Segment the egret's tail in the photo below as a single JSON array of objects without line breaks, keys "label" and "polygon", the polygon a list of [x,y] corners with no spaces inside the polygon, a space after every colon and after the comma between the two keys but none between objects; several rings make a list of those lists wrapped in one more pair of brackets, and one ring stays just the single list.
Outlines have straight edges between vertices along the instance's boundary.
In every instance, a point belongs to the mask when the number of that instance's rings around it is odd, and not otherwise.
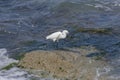
[{"label": "egret's tail", "polygon": [[47,36],[46,39],[49,39],[49,36]]}]

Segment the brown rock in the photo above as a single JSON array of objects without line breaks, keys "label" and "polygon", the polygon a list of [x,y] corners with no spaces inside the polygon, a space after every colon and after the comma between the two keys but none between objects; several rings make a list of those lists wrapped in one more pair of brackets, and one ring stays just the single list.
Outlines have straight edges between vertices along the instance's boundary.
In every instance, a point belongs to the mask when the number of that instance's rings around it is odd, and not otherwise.
[{"label": "brown rock", "polygon": [[104,61],[98,60],[97,61],[91,58],[85,56],[88,54],[96,52],[100,52],[97,49],[91,46],[86,47],[84,46],[80,48],[77,48],[67,49],[68,51],[57,50],[51,51],[45,51],[39,50],[30,52],[25,54],[25,56],[21,61],[20,59],[19,66],[20,66],[30,71],[36,75],[42,76],[45,77],[55,77],[59,79],[66,80],[66,79],[71,80],[79,80],[77,79],[84,80],[93,80],[97,78],[105,78],[107,80],[106,78],[100,75],[101,76],[98,76],[97,69],[102,69],[107,64]]}]

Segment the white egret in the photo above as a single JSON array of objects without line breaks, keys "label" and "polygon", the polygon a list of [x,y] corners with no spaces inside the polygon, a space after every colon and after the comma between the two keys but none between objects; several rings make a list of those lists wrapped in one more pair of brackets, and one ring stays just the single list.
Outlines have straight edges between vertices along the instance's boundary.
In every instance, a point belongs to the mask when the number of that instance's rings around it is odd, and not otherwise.
[{"label": "white egret", "polygon": [[55,42],[57,41],[58,43],[59,39],[63,39],[66,38],[68,33],[69,33],[68,30],[64,30],[61,32],[62,31],[55,32],[47,36],[46,39],[54,40],[52,41]]}]

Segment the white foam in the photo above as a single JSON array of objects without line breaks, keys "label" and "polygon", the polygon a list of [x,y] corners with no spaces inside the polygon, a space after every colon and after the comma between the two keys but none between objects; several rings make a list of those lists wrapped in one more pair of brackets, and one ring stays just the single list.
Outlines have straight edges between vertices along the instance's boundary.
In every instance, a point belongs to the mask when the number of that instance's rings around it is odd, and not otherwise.
[{"label": "white foam", "polygon": [[111,71],[111,67],[110,66],[106,66],[102,68],[96,68],[96,75],[94,80],[99,80],[99,77],[103,75],[107,74]]},{"label": "white foam", "polygon": [[4,70],[0,71],[0,80],[30,80],[27,72],[21,70],[21,69],[15,67],[13,68],[9,69],[11,70]]},{"label": "white foam", "polygon": [[6,55],[7,51],[5,48],[1,48],[3,49],[0,49],[0,69],[14,62],[16,62],[17,64],[18,60],[15,60],[11,58],[9,58],[7,54]]},{"label": "white foam", "polygon": [[95,4],[95,6],[93,7],[100,8],[101,8],[105,7],[101,4]]},{"label": "white foam", "polygon": [[114,4],[114,6],[120,6],[120,1],[118,0],[117,0],[113,2]]},{"label": "white foam", "polygon": [[111,11],[113,10],[109,7],[101,4],[95,4],[94,8],[95,7],[96,8],[100,8],[105,10],[106,11]]},{"label": "white foam", "polygon": [[[29,79],[30,75],[28,73],[16,67],[14,67],[9,70],[0,70],[0,80],[31,80]],[[4,48],[3,48],[1,49],[0,50],[0,69],[14,62],[18,63],[17,62],[19,61],[8,57],[7,52],[8,51]]]}]

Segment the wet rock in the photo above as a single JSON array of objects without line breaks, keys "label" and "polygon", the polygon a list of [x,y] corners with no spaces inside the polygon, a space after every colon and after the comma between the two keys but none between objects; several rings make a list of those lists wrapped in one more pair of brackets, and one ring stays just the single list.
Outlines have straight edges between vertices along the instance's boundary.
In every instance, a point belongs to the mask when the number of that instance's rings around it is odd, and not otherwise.
[{"label": "wet rock", "polygon": [[85,56],[91,53],[99,52],[100,51],[91,46],[86,46],[88,47],[83,46],[85,47],[77,48],[72,48],[61,50],[46,51],[40,50],[32,51],[26,54],[23,59],[20,60],[19,65],[21,67],[28,70],[29,72],[34,74],[45,78],[48,77],[53,77],[58,79],[67,80],[65,79],[72,80],[78,79],[85,80],[93,80],[97,77],[97,78],[101,77],[101,75],[97,76],[97,74],[99,74],[99,72],[96,72],[97,68],[103,69],[102,68],[107,65],[106,64],[104,61],[98,60],[97,61],[91,58]]},{"label": "wet rock", "polygon": [[[67,52],[67,53],[63,51],[57,52],[59,51],[35,51],[31,52],[25,55],[25,57],[20,61],[19,65],[20,65],[25,68],[39,70],[44,70],[48,72],[53,74],[53,76],[59,77],[63,77],[68,76],[75,70],[74,68],[74,64],[72,62],[75,58],[76,60],[77,55],[75,55],[72,53]],[[44,75],[43,72],[42,74]]]}]

